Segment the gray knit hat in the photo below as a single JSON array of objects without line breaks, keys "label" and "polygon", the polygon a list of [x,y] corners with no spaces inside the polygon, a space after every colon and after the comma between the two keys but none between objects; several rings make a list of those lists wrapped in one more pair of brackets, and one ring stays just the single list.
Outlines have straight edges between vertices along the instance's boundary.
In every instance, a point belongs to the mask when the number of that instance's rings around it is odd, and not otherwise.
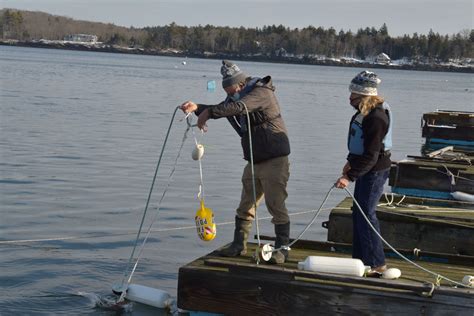
[{"label": "gray knit hat", "polygon": [[376,96],[378,93],[377,88],[381,81],[374,72],[369,72],[371,71],[364,70],[355,77],[352,80],[349,87],[349,92],[369,96]]},{"label": "gray knit hat", "polygon": [[224,89],[225,88],[244,81],[247,77],[247,75],[241,71],[237,65],[229,61],[225,60],[222,61],[221,73],[223,77],[222,85]]}]

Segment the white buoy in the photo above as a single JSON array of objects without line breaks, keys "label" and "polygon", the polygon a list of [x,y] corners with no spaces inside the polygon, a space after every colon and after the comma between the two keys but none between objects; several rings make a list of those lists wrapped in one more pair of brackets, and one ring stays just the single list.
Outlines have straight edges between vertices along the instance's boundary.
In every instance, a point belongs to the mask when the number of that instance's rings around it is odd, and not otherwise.
[{"label": "white buoy", "polygon": [[160,308],[168,308],[172,305],[173,301],[169,293],[165,291],[141,285],[135,284],[130,284],[128,287],[125,298],[131,301],[141,303],[143,304]]},{"label": "white buoy", "polygon": [[318,272],[338,274],[358,276],[361,277],[363,276],[365,271],[365,267],[363,263],[360,259],[344,258],[333,257],[317,256],[309,256],[303,261],[298,263],[298,269],[302,270]]},{"label": "white buoy", "polygon": [[389,268],[382,273],[381,277],[384,279],[398,279],[401,275],[401,270],[397,268]]},{"label": "white buoy", "polygon": [[186,65],[186,61],[182,61],[182,65]]},{"label": "white buoy", "polygon": [[201,144],[196,144],[196,145],[192,152],[192,159],[195,160],[199,160],[203,157],[204,151],[204,146]]},{"label": "white buoy", "polygon": [[474,276],[469,275],[465,275],[467,276],[464,276],[462,280],[462,284],[466,285],[470,287],[474,287]]},{"label": "white buoy", "polygon": [[474,202],[474,195],[459,191],[454,191],[456,192],[451,192],[451,195],[457,200],[469,202]]}]

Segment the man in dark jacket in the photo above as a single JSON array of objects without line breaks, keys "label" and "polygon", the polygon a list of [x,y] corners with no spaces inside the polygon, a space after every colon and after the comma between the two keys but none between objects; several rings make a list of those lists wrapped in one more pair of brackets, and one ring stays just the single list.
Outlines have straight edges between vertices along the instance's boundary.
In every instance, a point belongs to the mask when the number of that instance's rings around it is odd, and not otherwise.
[{"label": "man in dark jacket", "polygon": [[[244,169],[242,180],[243,187],[240,204],[236,211],[234,238],[232,244],[221,251],[221,255],[233,257],[245,254],[247,249],[246,245],[255,215],[255,206],[251,165],[252,157],[255,177],[256,205],[265,197],[266,205],[272,217],[272,222],[275,226],[276,241],[274,247],[279,248],[289,243],[290,223],[285,201],[287,197],[286,189],[289,176],[289,162],[290,146],[287,132],[274,91],[274,87],[270,75],[263,78],[255,78],[249,77],[242,72],[236,64],[223,60],[221,70],[223,78],[222,85],[227,94],[226,99],[217,105],[204,105],[188,101],[182,104],[181,108],[185,113],[194,112],[198,115],[198,127],[207,131],[206,122],[210,119],[218,119],[225,116],[241,138],[244,158],[248,163]],[[284,263],[288,255],[287,249],[273,253],[270,263]]]}]

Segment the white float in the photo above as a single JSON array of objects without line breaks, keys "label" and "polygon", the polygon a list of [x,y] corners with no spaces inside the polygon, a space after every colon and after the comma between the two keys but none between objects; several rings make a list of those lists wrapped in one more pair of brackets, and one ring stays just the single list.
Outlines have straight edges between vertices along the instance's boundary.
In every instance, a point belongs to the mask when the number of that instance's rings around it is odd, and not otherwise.
[{"label": "white float", "polygon": [[204,151],[204,146],[201,144],[196,144],[196,145],[192,152],[192,159],[195,160],[199,160],[203,157]]},{"label": "white float", "polygon": [[171,306],[173,302],[173,300],[168,292],[158,289],[136,284],[129,284],[125,297],[125,298],[131,301],[141,303],[143,304],[160,308],[167,308]]},{"label": "white float", "polygon": [[360,259],[346,258],[329,257],[321,256],[309,256],[303,261],[298,263],[298,269],[302,270],[318,272],[338,274],[357,276],[362,277],[365,271],[365,267],[363,263]]},{"label": "white float", "polygon": [[451,192],[451,195],[457,200],[469,202],[474,202],[474,195],[459,191],[454,191],[456,192]]},{"label": "white float", "polygon": [[389,268],[382,273],[381,277],[384,279],[398,279],[401,275],[401,270],[397,268]]}]

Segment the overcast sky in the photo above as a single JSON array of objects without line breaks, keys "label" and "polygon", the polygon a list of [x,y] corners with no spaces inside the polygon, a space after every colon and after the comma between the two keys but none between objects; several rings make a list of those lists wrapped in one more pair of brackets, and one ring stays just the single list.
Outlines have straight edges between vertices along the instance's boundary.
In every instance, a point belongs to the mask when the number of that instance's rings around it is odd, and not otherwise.
[{"label": "overcast sky", "polygon": [[473,0],[302,0],[106,0],[0,0],[0,7],[46,12],[57,15],[63,15],[76,19],[103,22],[129,27],[162,26],[175,22],[179,25],[193,26],[198,25],[261,27],[265,25],[280,24],[293,28],[300,28],[312,25],[316,27],[321,26],[325,28],[333,27],[338,31],[342,29],[356,31],[360,28],[371,27],[379,28],[386,22],[390,36],[418,33],[427,35],[430,29],[443,35],[457,33],[464,29],[473,29]]}]

